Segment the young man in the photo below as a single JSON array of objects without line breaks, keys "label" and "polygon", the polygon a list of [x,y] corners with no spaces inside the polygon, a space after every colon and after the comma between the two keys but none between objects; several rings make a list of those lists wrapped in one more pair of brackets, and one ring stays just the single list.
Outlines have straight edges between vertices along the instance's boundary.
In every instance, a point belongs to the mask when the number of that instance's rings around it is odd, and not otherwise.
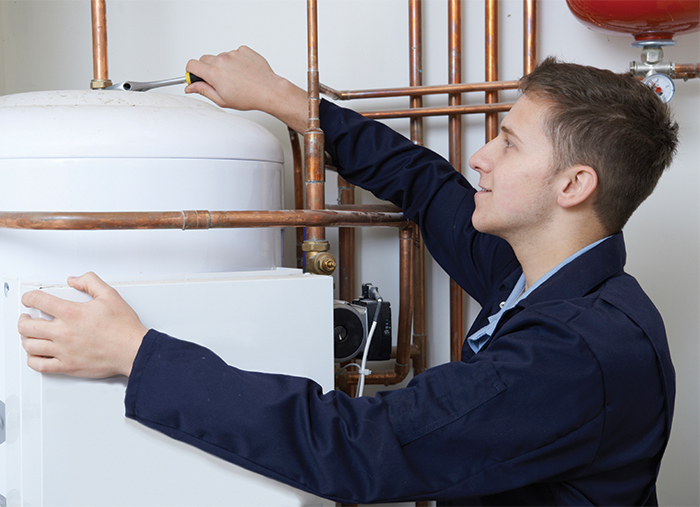
[{"label": "young man", "polygon": [[[674,376],[661,317],[634,279],[624,272],[625,252],[621,229],[635,208],[649,195],[675,152],[677,128],[664,104],[636,79],[610,72],[547,60],[521,82],[523,95],[502,122],[500,135],[472,156],[469,164],[481,175],[477,192],[438,155],[415,145],[383,125],[324,101],[320,108],[327,149],[342,176],[403,208],[405,215],[419,224],[433,257],[483,308],[466,340],[461,361],[428,369],[403,389],[355,400],[334,391],[323,396],[318,386],[305,379],[245,372],[225,364],[210,351],[145,328],[117,293],[91,273],[68,283],[93,295],[91,303],[69,303],[38,292],[28,293],[22,302],[57,317],[52,323],[23,316],[19,324],[30,366],[39,371],[94,377],[130,375],[125,401],[128,417],[252,470],[336,501],[362,503],[430,499],[461,505],[655,505],[655,480],[670,431],[674,394]],[[307,93],[274,74],[264,59],[244,46],[235,51],[190,62],[187,69],[206,80],[187,87],[224,107],[264,110],[303,133],[307,120]]]}]

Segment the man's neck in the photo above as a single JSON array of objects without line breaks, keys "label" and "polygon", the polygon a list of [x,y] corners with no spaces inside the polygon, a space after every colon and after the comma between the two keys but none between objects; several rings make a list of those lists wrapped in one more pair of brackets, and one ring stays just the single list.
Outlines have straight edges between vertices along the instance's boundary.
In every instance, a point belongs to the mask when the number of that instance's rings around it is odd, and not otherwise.
[{"label": "man's neck", "polygon": [[579,229],[576,234],[565,234],[559,231],[541,231],[537,234],[521,240],[513,240],[509,241],[522,267],[526,282],[526,288],[531,287],[536,281],[569,257],[587,246],[607,236],[599,227],[588,227],[583,230]]}]

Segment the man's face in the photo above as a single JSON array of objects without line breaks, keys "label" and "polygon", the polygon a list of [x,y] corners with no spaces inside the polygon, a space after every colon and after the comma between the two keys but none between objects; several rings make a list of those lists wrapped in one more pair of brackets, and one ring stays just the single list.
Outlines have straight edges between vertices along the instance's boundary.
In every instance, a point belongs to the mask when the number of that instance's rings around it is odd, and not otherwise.
[{"label": "man's face", "polygon": [[533,234],[544,227],[552,219],[556,204],[556,193],[554,189],[553,152],[551,143],[544,133],[545,106],[537,100],[521,96],[502,122],[500,134],[472,156],[469,162],[470,167],[480,174],[479,189],[475,197],[476,208],[472,220],[476,230],[502,237],[513,244],[513,240],[535,238]]}]

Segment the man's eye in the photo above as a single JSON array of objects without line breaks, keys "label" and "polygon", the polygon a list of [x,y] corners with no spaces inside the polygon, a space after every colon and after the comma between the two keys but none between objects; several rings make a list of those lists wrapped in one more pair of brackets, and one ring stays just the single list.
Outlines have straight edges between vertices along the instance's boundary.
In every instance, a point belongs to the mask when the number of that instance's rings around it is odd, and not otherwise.
[{"label": "man's eye", "polygon": [[505,147],[508,148],[512,147],[514,145],[507,139],[505,139]]}]

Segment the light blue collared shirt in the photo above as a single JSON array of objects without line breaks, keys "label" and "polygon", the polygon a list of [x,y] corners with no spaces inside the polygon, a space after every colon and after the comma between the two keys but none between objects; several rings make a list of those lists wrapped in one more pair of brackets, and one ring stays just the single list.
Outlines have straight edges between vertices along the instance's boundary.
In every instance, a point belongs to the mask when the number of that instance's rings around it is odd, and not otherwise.
[{"label": "light blue collared shirt", "polygon": [[604,241],[611,236],[608,236],[589,245],[583,248],[563,261],[539,279],[530,287],[525,292],[525,277],[523,272],[518,280],[506,301],[503,303],[499,312],[489,317],[489,323],[466,339],[474,352],[478,353],[492,335],[505,312],[512,308],[521,300],[525,298],[563,267],[578,257]]}]

